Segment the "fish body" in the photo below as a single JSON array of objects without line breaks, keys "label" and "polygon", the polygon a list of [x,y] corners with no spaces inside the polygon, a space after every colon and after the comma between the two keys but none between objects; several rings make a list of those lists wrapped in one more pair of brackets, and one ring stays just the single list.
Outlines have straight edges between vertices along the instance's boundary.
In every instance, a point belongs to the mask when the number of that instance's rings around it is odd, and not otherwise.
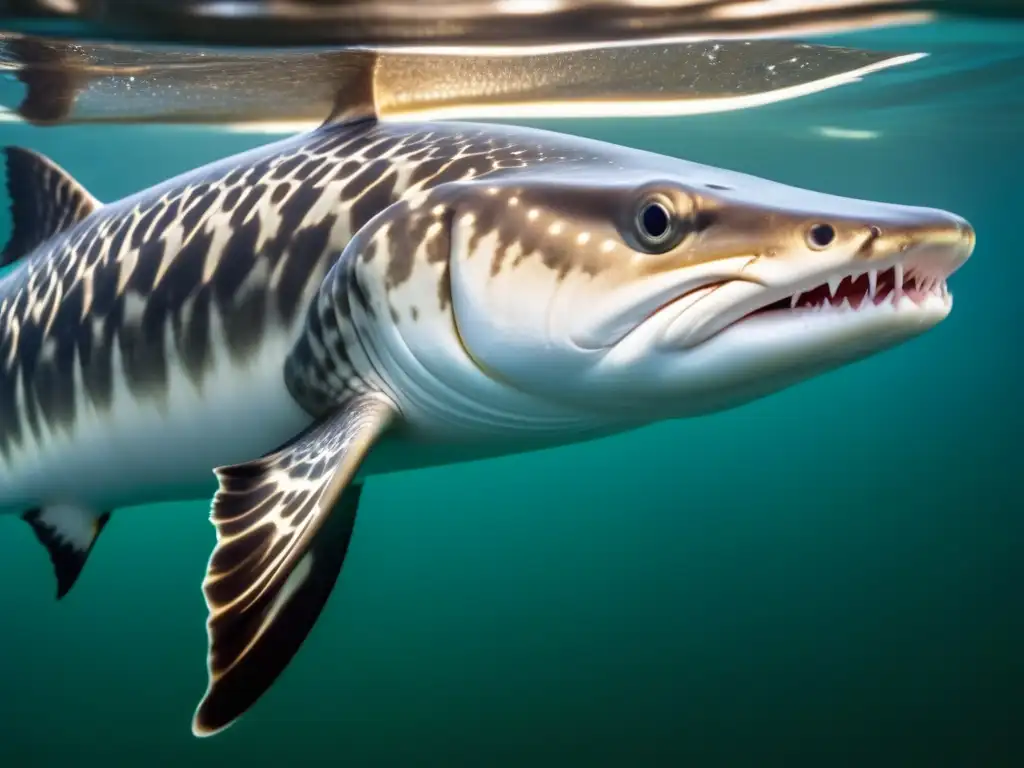
[{"label": "fish body", "polygon": [[[275,143],[201,167],[136,194],[101,206],[66,230],[41,243],[0,282],[0,508],[16,511],[65,498],[100,509],[209,495],[213,467],[235,463],[278,447],[312,420],[288,392],[281,366],[306,320],[304,310],[330,266],[338,259],[355,231],[392,202],[463,174],[493,172],[488,154],[501,148],[500,139],[478,134],[476,147],[460,133],[433,126],[340,125]],[[404,464],[434,463],[436,452],[422,451]]]},{"label": "fish body", "polygon": [[233,723],[267,690],[297,651],[324,606],[345,558],[365,480],[375,474],[560,445],[673,419],[729,409],[911,339],[944,319],[953,307],[945,281],[972,253],[975,235],[966,220],[945,211],[838,197],[625,147],[535,129],[456,123],[405,124],[366,120],[334,124],[205,166],[119,201],[102,204],[47,159],[19,149],[6,152],[15,229],[3,258],[15,266],[0,282],[0,508],[23,516],[51,554],[61,597],[71,588],[114,508],[214,493],[211,514],[218,538],[202,587],[209,611],[209,687],[195,715],[193,733],[209,736]]}]

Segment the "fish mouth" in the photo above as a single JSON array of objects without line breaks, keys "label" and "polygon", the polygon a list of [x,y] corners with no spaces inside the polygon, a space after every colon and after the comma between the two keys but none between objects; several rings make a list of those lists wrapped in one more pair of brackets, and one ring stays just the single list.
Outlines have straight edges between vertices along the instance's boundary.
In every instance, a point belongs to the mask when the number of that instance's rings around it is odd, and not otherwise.
[{"label": "fish mouth", "polygon": [[830,308],[858,310],[867,302],[871,305],[881,306],[887,303],[897,305],[904,297],[920,307],[929,299],[934,298],[952,301],[945,276],[908,273],[901,263],[883,270],[874,269],[855,275],[848,275],[820,284],[809,290],[795,292],[788,297],[759,308],[743,316],[740,320],[770,312],[806,309],[810,310]]},{"label": "fish mouth", "polygon": [[650,314],[644,324],[653,322],[657,325],[658,347],[672,350],[689,349],[705,343],[727,330],[748,322],[784,318],[802,318],[811,323],[818,314],[848,314],[851,319],[885,311],[902,316],[919,313],[923,323],[938,322],[951,312],[953,298],[947,283],[949,276],[966,261],[973,247],[973,243],[950,247],[923,247],[874,264],[863,261],[784,286],[765,284],[746,277],[716,282],[680,296],[674,301],[667,302]]}]

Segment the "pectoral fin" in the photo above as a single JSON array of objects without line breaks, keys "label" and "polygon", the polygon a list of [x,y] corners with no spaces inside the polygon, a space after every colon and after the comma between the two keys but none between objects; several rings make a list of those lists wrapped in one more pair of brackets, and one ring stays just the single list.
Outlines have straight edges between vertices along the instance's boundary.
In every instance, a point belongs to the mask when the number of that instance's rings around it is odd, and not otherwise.
[{"label": "pectoral fin", "polygon": [[384,397],[372,395],[352,400],[346,408],[326,418],[281,449],[261,459],[216,470],[220,486],[213,500],[211,518],[217,530],[217,543],[210,560],[203,589],[208,609],[208,688],[193,718],[193,734],[209,736],[233,724],[271,685],[298,650],[320,614],[342,566],[355,518],[362,486],[351,483],[363,459],[397,413],[393,404]]}]

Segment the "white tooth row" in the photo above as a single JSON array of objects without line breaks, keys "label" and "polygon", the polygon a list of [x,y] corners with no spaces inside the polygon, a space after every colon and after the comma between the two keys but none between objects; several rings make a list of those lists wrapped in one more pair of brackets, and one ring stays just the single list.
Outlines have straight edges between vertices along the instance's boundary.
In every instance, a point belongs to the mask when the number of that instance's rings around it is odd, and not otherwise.
[{"label": "white tooth row", "polygon": [[[831,299],[834,299],[839,289],[841,282],[849,276],[854,283],[867,273],[869,286],[867,298],[874,300],[877,290],[879,270],[873,269],[863,273],[858,273],[834,276],[828,279],[829,294],[827,303],[831,304]],[[896,265],[896,282],[898,286],[902,284],[903,265]],[[791,308],[796,308],[803,294],[798,292],[791,299]],[[849,299],[845,299],[838,306],[849,306]]]},{"label": "white tooth row", "polygon": [[[868,291],[864,301],[872,301],[876,298],[879,272],[884,270],[872,269],[865,272],[834,276],[827,280],[829,291],[828,300],[824,303],[834,307],[845,308],[852,308],[849,299],[845,298],[838,305],[832,304],[842,281],[848,277],[855,283],[866,274],[868,278]],[[907,275],[909,281],[915,283],[918,291],[922,293],[932,293],[944,298],[948,296],[948,289],[944,278],[911,273]],[[904,268],[903,264],[894,264],[893,268],[894,272],[894,288],[889,298],[894,303],[898,302],[903,296]],[[798,292],[791,297],[791,308],[796,308],[803,294]]]},{"label": "white tooth row", "polygon": [[909,274],[909,280],[916,284],[917,291],[927,294],[935,294],[944,297],[948,294],[948,289],[945,280],[941,277],[916,274]]}]

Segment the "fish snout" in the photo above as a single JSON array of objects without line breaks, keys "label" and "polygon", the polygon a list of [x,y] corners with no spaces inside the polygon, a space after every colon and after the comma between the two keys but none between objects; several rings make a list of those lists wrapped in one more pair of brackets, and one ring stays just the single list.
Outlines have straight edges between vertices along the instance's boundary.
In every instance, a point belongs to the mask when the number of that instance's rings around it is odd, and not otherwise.
[{"label": "fish snout", "polygon": [[904,262],[942,278],[946,278],[962,265],[972,254],[976,244],[976,233],[969,221],[963,217],[944,210],[928,208],[907,209],[907,216],[891,221],[882,221],[872,225],[861,251],[863,256],[872,261],[891,261]]}]

